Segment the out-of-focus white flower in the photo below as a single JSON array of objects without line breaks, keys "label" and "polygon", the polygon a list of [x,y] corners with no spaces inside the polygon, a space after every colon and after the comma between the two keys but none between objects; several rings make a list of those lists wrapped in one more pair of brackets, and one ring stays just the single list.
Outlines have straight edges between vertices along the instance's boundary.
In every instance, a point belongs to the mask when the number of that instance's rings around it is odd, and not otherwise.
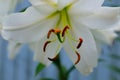
[{"label": "out-of-focus white flower", "polygon": [[[18,4],[19,1],[23,1],[21,0],[0,0],[0,33],[1,31],[3,26],[2,23],[5,16],[14,12],[17,4]],[[21,46],[22,45],[17,44],[19,43],[13,42],[10,41],[8,45],[8,49],[9,57],[10,58],[12,59],[19,50]]]},{"label": "out-of-focus white flower", "polygon": [[[93,71],[93,69],[97,64],[98,54],[96,46],[96,43],[93,36],[94,31],[92,35],[91,30],[92,29],[94,30],[99,29],[106,29],[113,28],[119,25],[120,20],[119,16],[120,12],[120,8],[116,7],[102,7],[104,0],[90,0],[92,1],[86,0],[30,0],[32,6],[28,8],[25,12],[21,13],[18,13],[7,16],[3,24],[4,26],[2,32],[3,37],[8,40],[12,41],[16,41],[22,43],[30,43],[30,46],[35,53],[35,59],[36,59],[43,63],[47,65],[51,63],[51,61],[55,59],[57,54],[61,49],[62,45],[64,47],[68,54],[71,59],[75,65],[76,68],[83,74],[87,74]],[[99,37],[103,38],[103,35]],[[97,39],[99,39],[98,36]],[[95,36],[97,35],[96,33]]]},{"label": "out-of-focus white flower", "polygon": [[91,30],[92,33],[95,39],[97,48],[99,55],[101,52],[101,51],[103,44],[107,44],[111,46],[113,41],[116,37],[117,37],[119,36],[115,33],[115,29],[113,30],[114,29],[110,29],[108,30]]}]

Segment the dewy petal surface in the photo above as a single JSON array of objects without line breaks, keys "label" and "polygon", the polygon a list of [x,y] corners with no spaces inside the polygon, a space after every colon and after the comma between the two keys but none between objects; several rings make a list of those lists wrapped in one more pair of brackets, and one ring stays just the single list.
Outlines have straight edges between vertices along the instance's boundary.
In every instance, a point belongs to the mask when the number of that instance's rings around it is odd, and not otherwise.
[{"label": "dewy petal surface", "polygon": [[58,16],[55,16],[51,18],[44,20],[43,19],[46,15],[47,14],[42,14],[37,11],[37,10],[32,7],[30,7],[26,12],[22,13],[13,14],[7,17],[7,21],[6,19],[3,25],[4,26],[3,29],[2,34],[5,39],[10,40],[22,42],[22,43],[27,42],[39,40],[46,34],[47,34],[47,33],[49,30],[50,29],[53,27],[55,27],[56,23],[58,20]]},{"label": "dewy petal surface", "polygon": [[81,20],[82,23],[88,27],[94,29],[103,29],[115,27],[119,25],[120,23],[120,8],[118,7],[102,7],[100,8],[93,13],[95,14],[86,17],[82,17]]},{"label": "dewy petal surface", "polygon": [[46,36],[44,37],[39,41],[35,42],[29,44],[31,49],[32,49],[35,54],[34,55],[34,60],[39,61],[44,64],[47,65],[48,65],[53,61],[48,60],[48,56],[50,58],[54,58],[58,53],[61,49],[61,45],[57,42],[59,41],[49,43],[46,47],[46,51],[44,53],[43,48],[46,41],[47,41]]},{"label": "dewy petal surface", "polygon": [[[81,46],[79,50],[78,48],[78,53],[80,53],[81,57],[81,59],[79,63],[75,65],[78,70],[83,74],[86,75],[90,73],[91,71],[92,73],[93,68],[97,65],[97,61],[98,57],[96,46],[94,39],[91,33],[87,27],[86,29],[86,27],[74,22],[73,25],[72,23],[73,28],[76,38],[77,39],[82,38],[83,40],[82,46]],[[64,49],[65,47],[65,49],[68,53],[68,54],[73,62],[75,62],[77,58],[76,54],[73,54],[73,51],[71,51],[70,47],[65,45]]]}]

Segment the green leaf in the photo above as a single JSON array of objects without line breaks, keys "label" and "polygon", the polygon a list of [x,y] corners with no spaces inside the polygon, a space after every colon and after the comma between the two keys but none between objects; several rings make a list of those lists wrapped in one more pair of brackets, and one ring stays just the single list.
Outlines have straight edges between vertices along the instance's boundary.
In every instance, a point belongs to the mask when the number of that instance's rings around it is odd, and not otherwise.
[{"label": "green leaf", "polygon": [[119,41],[120,41],[120,37],[118,37],[114,40]]},{"label": "green leaf", "polygon": [[46,78],[42,78],[39,80],[53,80],[55,79]]},{"label": "green leaf", "polygon": [[23,12],[28,8],[25,8],[21,10],[18,12]]},{"label": "green leaf", "polygon": [[70,74],[75,68],[74,64],[73,67],[72,65],[68,71],[66,71],[67,73],[66,72],[66,77],[69,77]]},{"label": "green leaf", "polygon": [[105,62],[105,60],[100,58],[99,60],[98,58],[98,62]]},{"label": "green leaf", "polygon": [[120,56],[116,54],[112,54],[109,56],[113,59],[120,60]]},{"label": "green leaf", "polygon": [[119,73],[120,75],[120,68],[115,65],[109,65],[108,67],[113,71]]},{"label": "green leaf", "polygon": [[39,72],[41,72],[42,69],[45,68],[45,65],[41,63],[39,63],[36,68],[35,72],[35,76],[37,76]]}]

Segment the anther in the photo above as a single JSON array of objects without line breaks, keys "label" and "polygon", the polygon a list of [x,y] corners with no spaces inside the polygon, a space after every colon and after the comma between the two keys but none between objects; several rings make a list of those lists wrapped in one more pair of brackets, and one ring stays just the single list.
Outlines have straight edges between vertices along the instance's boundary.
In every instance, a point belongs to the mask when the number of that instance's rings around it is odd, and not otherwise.
[{"label": "anther", "polygon": [[46,50],[47,45],[52,42],[50,41],[46,41],[43,48],[44,53]]},{"label": "anther", "polygon": [[74,63],[77,64],[78,64],[81,58],[80,54],[76,51],[77,57],[78,57],[76,62]]},{"label": "anther", "polygon": [[65,29],[64,27],[62,34],[62,38],[64,36],[66,31],[67,31],[68,28],[69,30],[69,26],[65,26]]},{"label": "anther", "polygon": [[81,37],[79,40],[79,43],[76,48],[79,49],[81,46],[83,42],[83,39]]},{"label": "anther", "polygon": [[58,56],[57,54],[54,58],[49,58],[49,57],[47,58],[51,61],[55,61],[58,57]]},{"label": "anther", "polygon": [[49,30],[49,31],[47,35],[48,40],[49,39],[52,32],[54,33],[55,31],[56,30],[53,29]]}]

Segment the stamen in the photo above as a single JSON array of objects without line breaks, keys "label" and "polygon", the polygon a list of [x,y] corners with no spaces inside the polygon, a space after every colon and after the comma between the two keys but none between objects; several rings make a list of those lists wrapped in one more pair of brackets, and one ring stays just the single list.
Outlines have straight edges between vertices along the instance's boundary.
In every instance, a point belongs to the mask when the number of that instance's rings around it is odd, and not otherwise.
[{"label": "stamen", "polygon": [[83,39],[81,37],[79,40],[79,43],[76,48],[79,49],[81,46],[83,42]]},{"label": "stamen", "polygon": [[46,41],[43,48],[44,53],[46,50],[47,45],[52,42],[50,41]]},{"label": "stamen", "polygon": [[52,32],[56,34],[61,32],[61,30],[59,29],[53,29],[49,30],[49,31],[47,35],[48,40],[49,39]]},{"label": "stamen", "polygon": [[49,30],[49,31],[47,35],[48,40],[49,39],[52,32],[54,33],[55,31],[56,30],[53,29]]},{"label": "stamen", "polygon": [[47,58],[51,61],[55,61],[58,57],[58,56],[57,54],[54,58],[49,58],[49,57]]},{"label": "stamen", "polygon": [[76,51],[76,52],[78,58],[76,62],[74,63],[77,64],[78,64],[81,58],[80,54]]},{"label": "stamen", "polygon": [[68,28],[69,30],[69,26],[65,26],[65,29],[64,27],[62,34],[62,38],[64,36],[66,31],[67,31]]}]

